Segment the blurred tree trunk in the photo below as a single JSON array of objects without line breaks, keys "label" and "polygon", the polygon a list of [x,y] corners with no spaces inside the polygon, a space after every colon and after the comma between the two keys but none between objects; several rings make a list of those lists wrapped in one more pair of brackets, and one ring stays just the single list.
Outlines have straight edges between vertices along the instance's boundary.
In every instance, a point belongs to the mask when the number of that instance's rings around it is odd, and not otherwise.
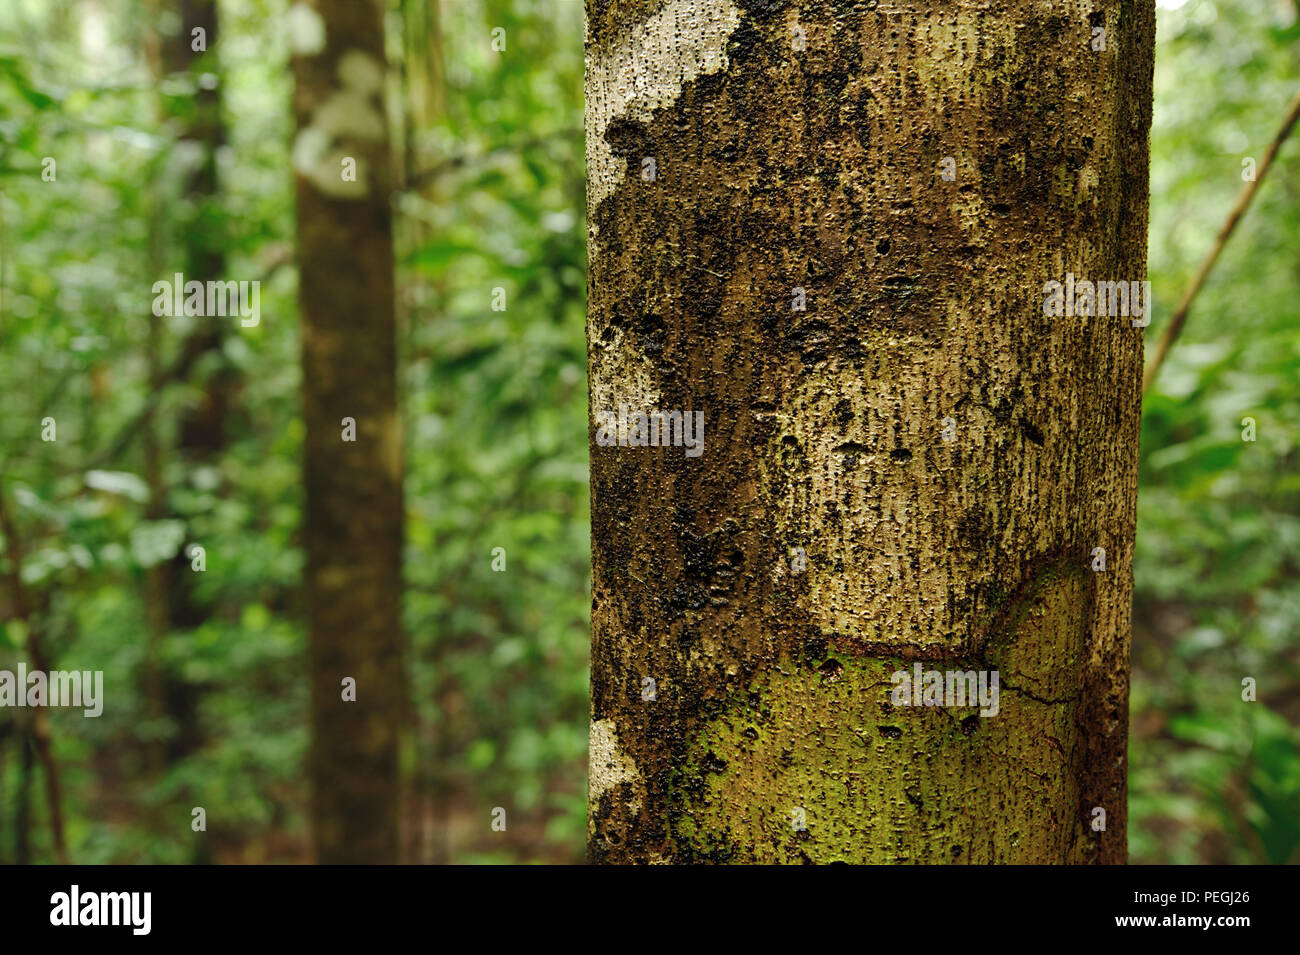
[{"label": "blurred tree trunk", "polygon": [[[400,623],[403,465],[397,402],[391,202],[392,168],[384,98],[385,60],[380,0],[316,0],[293,8],[291,26],[297,132],[294,148],[301,297],[305,446],[307,591],[312,685],[312,817],[317,856],[324,863],[398,862],[400,797],[398,745],[405,694]],[[344,681],[355,680],[355,702],[344,701]],[[355,421],[355,440],[346,440],[345,419]]]},{"label": "blurred tree trunk", "polygon": [[[407,183],[423,168],[420,164],[429,160],[421,155],[419,140],[445,113],[445,70],[441,26],[440,0],[401,0],[400,7],[403,29],[402,85],[405,95],[403,133],[404,179]],[[414,217],[411,222],[419,224],[423,221]]]},{"label": "blurred tree trunk", "polygon": [[[445,117],[445,70],[440,0],[402,0],[403,46],[402,74],[404,91],[403,186],[433,207],[442,205],[446,185],[436,176],[421,175],[438,161],[434,151],[420,146],[433,126]],[[455,742],[448,727],[428,725],[412,707],[418,757],[411,784],[408,815],[413,835],[413,861],[425,864],[445,864],[450,861],[453,748]],[[404,273],[399,304],[399,319],[407,355],[411,355],[414,321],[437,321],[439,316],[429,314],[433,303],[439,300],[447,285],[448,273],[432,276],[411,270]],[[450,668],[445,665],[451,643],[441,634],[422,661],[436,677],[432,697],[434,713],[447,712],[446,702],[459,691]],[[397,252],[402,259],[415,252],[433,237],[433,229],[425,216],[413,215],[401,217]]]},{"label": "blurred tree trunk", "polygon": [[[157,12],[174,14],[178,28],[174,34],[152,36],[150,58],[157,81],[174,76],[187,77],[192,95],[162,94],[159,121],[175,127],[178,143],[193,148],[173,154],[171,162],[184,163],[178,195],[165,194],[156,202],[150,247],[154,274],[180,269],[187,282],[224,279],[226,232],[219,203],[218,152],[227,140],[222,115],[221,73],[217,59],[218,13],[215,0],[178,0],[159,4]],[[171,561],[151,567],[145,580],[151,639],[145,669],[147,706],[154,721],[168,716],[176,725],[175,735],[149,744],[150,767],[155,773],[195,752],[204,742],[198,714],[202,689],[167,669],[161,658],[161,643],[168,633],[197,628],[212,611],[194,594],[197,577],[185,548],[199,542],[187,526],[182,547]],[[172,453],[190,474],[197,467],[217,465],[226,446],[226,423],[238,379],[223,350],[229,319],[201,319],[182,346],[186,359],[177,366],[196,376],[200,399],[181,413]],[[152,411],[144,425],[145,471],[151,490],[149,520],[176,518],[169,501],[170,490],[164,463],[166,440]],[[156,396],[170,384],[163,366],[164,319],[152,315],[147,349],[152,391]],[[168,260],[165,249],[179,248],[179,260]]]},{"label": "blurred tree trunk", "polygon": [[[595,862],[1125,862],[1127,701],[1142,334],[1127,318],[1048,318],[1043,311],[1045,281],[1144,279],[1154,16],[1152,0],[1109,5],[998,0],[980,6],[713,0],[588,0],[587,111],[593,576],[589,856]],[[622,405],[634,413],[691,409],[705,414],[705,449],[606,446],[597,426]],[[999,711],[894,703],[893,674],[923,670],[999,673]]]}]

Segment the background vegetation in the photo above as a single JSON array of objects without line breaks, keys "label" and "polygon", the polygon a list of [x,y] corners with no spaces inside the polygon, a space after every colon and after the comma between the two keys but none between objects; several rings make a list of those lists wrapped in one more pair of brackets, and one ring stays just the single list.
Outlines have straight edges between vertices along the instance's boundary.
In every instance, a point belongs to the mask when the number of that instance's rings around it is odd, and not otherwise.
[{"label": "background vegetation", "polygon": [[[51,751],[59,766],[67,857],[76,862],[306,862],[306,661],[300,585],[301,449],[286,0],[220,0],[220,42],[190,71],[160,68],[159,48],[185,42],[169,0],[8,0],[0,14],[0,491],[8,516],[3,571],[18,567],[28,609],[0,586],[0,668],[14,668],[36,638],[53,667],[104,670],[108,701],[101,719],[50,711]],[[589,577],[584,319],[582,8],[580,0],[396,0],[391,6],[392,114],[402,166],[398,211],[399,312],[407,443],[406,615],[413,694],[406,759],[406,859],[416,862],[580,861],[584,851]],[[1139,509],[1130,790],[1134,862],[1283,862],[1300,860],[1300,664],[1293,632],[1300,617],[1300,473],[1295,469],[1300,418],[1300,146],[1288,142],[1206,288],[1145,405]],[[1242,158],[1260,159],[1300,81],[1300,11],[1295,0],[1161,0],[1158,29],[1150,274],[1157,303],[1152,342],[1241,188]],[[227,337],[220,352],[184,366],[192,324],[150,316],[151,283],[178,270],[196,235],[224,250],[228,278],[262,281],[261,324]],[[0,710],[0,862],[56,858],[40,763],[9,710]],[[207,569],[194,586],[201,620],[153,633],[151,574],[195,540],[207,547]],[[206,73],[218,81],[225,137],[212,196],[188,187],[200,156],[185,132]],[[231,375],[236,399],[224,413],[225,450],[212,460],[185,453],[176,423],[202,406],[214,375]],[[208,832],[191,832],[191,807],[207,808]],[[1259,681],[1258,703],[1240,701],[1244,676]],[[491,831],[494,806],[508,808],[508,830]],[[1258,441],[1241,441],[1244,416],[1257,420]],[[44,417],[56,418],[57,442],[40,440]],[[507,572],[491,571],[494,547],[506,548]],[[491,310],[492,288],[507,289],[508,309]],[[43,158],[57,160],[57,180],[41,181]],[[505,28],[506,51],[491,50],[492,28]]]}]

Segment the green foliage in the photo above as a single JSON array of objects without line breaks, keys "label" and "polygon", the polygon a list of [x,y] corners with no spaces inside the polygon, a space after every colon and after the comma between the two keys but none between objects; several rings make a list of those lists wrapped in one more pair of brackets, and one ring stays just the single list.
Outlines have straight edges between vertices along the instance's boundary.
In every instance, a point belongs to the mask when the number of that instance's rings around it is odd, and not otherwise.
[{"label": "green foliage", "polygon": [[[414,668],[420,787],[429,794],[432,812],[465,812],[466,852],[487,853],[481,857],[580,859],[584,832],[590,546],[587,485],[582,119],[582,8],[577,2],[548,5],[496,2],[443,4],[443,38],[443,70],[448,79],[445,114],[433,128],[421,131],[418,169],[439,170],[421,195],[405,197],[411,214],[399,276],[413,302],[405,357],[409,443],[407,613]],[[493,806],[507,807],[510,822],[504,835],[487,827]],[[491,50],[490,31],[505,28],[506,52]],[[492,570],[495,548],[505,548],[505,571]],[[492,309],[495,289],[504,290],[505,310]],[[455,843],[434,858],[462,858]]]},{"label": "green foliage", "polygon": [[[7,401],[0,427],[4,482],[24,550],[23,573],[54,664],[106,670],[108,703],[100,721],[54,713],[55,754],[64,770],[70,858],[90,862],[280,861],[307,858],[303,774],[307,721],[301,569],[301,474],[297,316],[292,264],[291,88],[281,0],[222,1],[220,43],[195,73],[154,78],[156,44],[187,43],[169,6],[148,20],[127,0],[101,5],[86,24],[46,3],[19,0],[0,13],[1,386]],[[412,859],[491,861],[581,858],[584,827],[589,549],[586,474],[581,4],[506,3],[434,3],[404,3],[412,42],[429,56],[428,83],[433,116],[403,142],[408,187],[394,198],[397,220],[408,470],[407,621],[414,695],[408,760],[414,815]],[[218,241],[229,279],[262,280],[262,325],[228,337],[223,358],[240,382],[219,460],[186,460],[176,450],[180,415],[198,406],[219,363],[209,356],[178,380],[155,385],[205,319],[165,319],[151,338],[151,283],[182,268],[187,246]],[[200,205],[185,191],[194,148],[180,139],[202,69],[220,73],[227,146],[218,157],[221,195]],[[192,587],[207,619],[151,638],[149,575],[199,542],[208,562]],[[22,783],[17,744],[0,744],[0,860],[10,860],[16,843],[11,806]],[[34,860],[52,858],[39,777],[28,783]],[[0,668],[26,658],[26,622],[9,619],[0,642]],[[156,713],[148,703],[151,666],[178,696]],[[487,823],[494,805],[508,808],[508,832],[494,834]],[[208,809],[207,837],[189,831],[191,807]],[[57,442],[39,440],[44,416],[57,419]],[[159,445],[160,474],[149,476],[149,434]],[[491,50],[490,30],[505,27],[506,53]],[[42,157],[56,158],[56,180],[42,182]],[[495,547],[506,548],[506,571],[491,570]],[[167,752],[163,769],[149,765],[151,746]],[[496,287],[505,290],[506,310],[491,308]]]},{"label": "green foliage", "polygon": [[[1300,860],[1300,731],[1300,661],[1294,637],[1300,602],[1300,483],[1296,471],[1300,410],[1299,274],[1294,266],[1300,225],[1294,214],[1300,189],[1300,139],[1288,140],[1193,307],[1190,318],[1144,405],[1136,573],[1131,763],[1131,857],[1138,862],[1283,862]],[[1150,271],[1158,311],[1148,339],[1153,341],[1243,187],[1243,158],[1262,159],[1300,82],[1300,21],[1295,4],[1231,0],[1192,0],[1160,12],[1153,136]],[[1258,702],[1243,702],[1241,681],[1250,676],[1258,682]],[[1254,419],[1256,441],[1243,440],[1245,418]]]}]

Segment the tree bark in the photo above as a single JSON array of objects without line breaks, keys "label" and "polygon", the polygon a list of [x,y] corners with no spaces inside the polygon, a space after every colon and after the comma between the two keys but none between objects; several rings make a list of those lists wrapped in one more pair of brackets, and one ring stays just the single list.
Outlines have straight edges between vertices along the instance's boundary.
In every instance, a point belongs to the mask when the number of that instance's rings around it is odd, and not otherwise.
[{"label": "tree bark", "polygon": [[[1151,0],[978,0],[953,4],[897,0],[587,0],[587,131],[593,576],[589,858],[598,862],[1124,863],[1129,639],[1143,333],[1127,318],[1048,317],[1043,283],[1067,279],[1142,281],[1145,271],[1154,10]],[[704,450],[606,445],[600,423],[618,409],[704,412]],[[893,677],[922,670],[999,673],[999,713],[896,701]]]},{"label": "tree bark", "polygon": [[[385,69],[381,3],[376,0],[316,0],[291,12],[290,38],[294,51],[296,138],[294,146],[301,283],[306,506],[307,589],[312,683],[312,740],[313,828],[318,859],[326,863],[398,862],[400,786],[398,760],[400,716],[405,696],[400,615],[403,510],[401,437],[397,404],[390,152],[384,97]],[[355,702],[344,701],[343,681],[355,679]],[[355,420],[355,441],[344,441],[344,418]],[[355,179],[347,179],[348,159],[355,162]]]}]

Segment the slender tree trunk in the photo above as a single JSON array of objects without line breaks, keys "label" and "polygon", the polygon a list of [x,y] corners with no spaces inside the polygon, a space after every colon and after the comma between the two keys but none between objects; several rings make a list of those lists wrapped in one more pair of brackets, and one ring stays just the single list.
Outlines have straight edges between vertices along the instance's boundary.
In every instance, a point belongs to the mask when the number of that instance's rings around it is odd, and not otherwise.
[{"label": "slender tree trunk", "polygon": [[[400,719],[405,695],[400,621],[403,470],[396,379],[390,149],[384,100],[385,62],[380,0],[316,0],[291,11],[298,134],[294,143],[302,314],[305,438],[307,589],[312,683],[312,739],[313,829],[320,862],[398,862],[400,793],[398,759]],[[346,680],[355,680],[355,703],[344,700]],[[355,440],[347,440],[344,419],[355,421]]]},{"label": "slender tree trunk", "polygon": [[[7,746],[10,734],[16,728],[13,723],[0,724],[0,807],[10,806],[7,784],[9,776],[7,761]],[[5,827],[7,821],[5,812],[0,809],[0,865],[8,864],[7,851],[9,844]],[[21,734],[17,734],[19,748],[23,745]]]},{"label": "slender tree trunk", "polygon": [[[443,118],[445,110],[445,78],[443,41],[439,0],[400,0],[402,26],[403,150],[402,187],[436,206],[445,186],[434,177],[420,177],[435,161],[434,151],[421,147],[431,129]],[[449,747],[447,728],[429,725],[420,718],[419,709],[411,706],[409,713],[415,763],[407,797],[407,830],[411,835],[407,861],[423,864],[444,864],[449,860],[451,815],[444,804],[451,787],[448,775],[455,762],[441,753]],[[409,355],[416,321],[438,321],[438,317],[430,314],[434,293],[446,280],[409,271],[404,274],[398,303],[399,329],[405,353]],[[401,217],[396,242],[399,260],[422,247],[433,235],[429,221],[419,215]],[[439,639],[422,662],[440,676],[432,698],[437,712],[448,688],[449,670],[443,666],[447,641]]]},{"label": "slender tree trunk", "polygon": [[[181,181],[181,195],[155,205],[172,211],[168,219],[156,214],[151,239],[151,257],[157,275],[166,264],[163,250],[173,244],[180,247],[180,259],[171,263],[190,281],[206,282],[225,278],[225,219],[219,212],[218,151],[227,139],[222,116],[221,72],[217,63],[218,15],[216,0],[177,0],[160,4],[159,10],[174,13],[180,28],[173,35],[152,37],[151,59],[157,79],[188,74],[195,87],[192,98],[173,105],[164,98],[160,120],[179,124],[178,141],[195,147],[193,163]],[[145,588],[151,634],[144,682],[151,717],[171,716],[178,728],[175,737],[150,745],[149,761],[155,773],[194,753],[204,742],[199,716],[201,688],[163,669],[160,644],[169,632],[197,628],[211,612],[195,595],[195,578],[187,548],[198,542],[187,530],[183,545],[172,560],[149,569]],[[230,319],[210,318],[202,321],[183,346],[189,358],[187,365],[203,376],[200,402],[182,412],[173,452],[188,468],[215,464],[226,447],[226,423],[238,377],[222,351]],[[163,462],[166,443],[152,412],[145,423],[145,469],[152,493],[148,511],[151,521],[173,517]],[[153,315],[147,349],[152,387],[156,394],[167,385],[162,359],[164,335],[163,320]]]},{"label": "slender tree trunk", "polygon": [[35,744],[28,734],[22,733],[18,736],[20,755],[20,773],[17,785],[17,795],[14,812],[15,860],[18,865],[27,865],[31,863],[31,844],[30,795],[35,759],[34,754]]},{"label": "slender tree trunk", "polygon": [[[13,618],[26,626],[25,653],[29,666],[35,671],[50,673],[52,668],[45,636],[45,621],[48,616],[48,599],[43,595],[33,599],[24,582],[24,548],[17,532],[17,524],[10,515],[6,501],[6,490],[0,485],[0,531],[5,547],[9,595]],[[50,715],[47,707],[36,707],[20,725],[33,753],[40,761],[46,788],[47,810],[55,857],[60,864],[68,864],[63,823],[60,775],[54,752]],[[18,819],[26,825],[31,763],[24,756]],[[19,863],[27,863],[30,843],[23,832],[18,845]]]},{"label": "slender tree trunk", "polygon": [[[185,181],[186,213],[179,221],[183,238],[185,279],[205,282],[226,279],[226,217],[219,207],[218,152],[227,140],[222,111],[224,74],[218,61],[219,15],[216,0],[180,0],[181,34],[168,45],[169,72],[187,71],[198,75],[191,118],[181,138],[199,145],[201,158]],[[217,465],[228,446],[227,428],[239,383],[239,374],[225,356],[224,343],[233,326],[231,319],[206,318],[183,347],[196,356],[192,365],[201,377],[200,401],[181,414],[173,453],[190,469]],[[213,608],[195,593],[199,575],[193,569],[189,546],[205,544],[188,528],[181,548],[169,563],[159,566],[166,588],[168,630],[193,631],[209,618]],[[177,723],[178,732],[168,747],[167,760],[173,764],[197,752],[205,740],[199,714],[203,688],[177,674],[166,674],[164,708]],[[209,842],[201,839],[195,845],[195,862],[210,862]],[[204,51],[195,50],[195,29],[203,30]]]},{"label": "slender tree trunk", "polygon": [[[926,862],[1124,862],[1128,665],[1142,333],[1127,317],[1048,317],[1046,281],[1144,279],[1154,16],[1152,1],[1008,0],[952,4],[865,0],[587,0],[587,121],[593,576],[589,857],[594,861]],[[896,674],[915,668],[1000,679],[997,711],[896,696]],[[620,406],[626,406],[632,445],[637,412],[702,412],[704,448],[613,446]]]}]

